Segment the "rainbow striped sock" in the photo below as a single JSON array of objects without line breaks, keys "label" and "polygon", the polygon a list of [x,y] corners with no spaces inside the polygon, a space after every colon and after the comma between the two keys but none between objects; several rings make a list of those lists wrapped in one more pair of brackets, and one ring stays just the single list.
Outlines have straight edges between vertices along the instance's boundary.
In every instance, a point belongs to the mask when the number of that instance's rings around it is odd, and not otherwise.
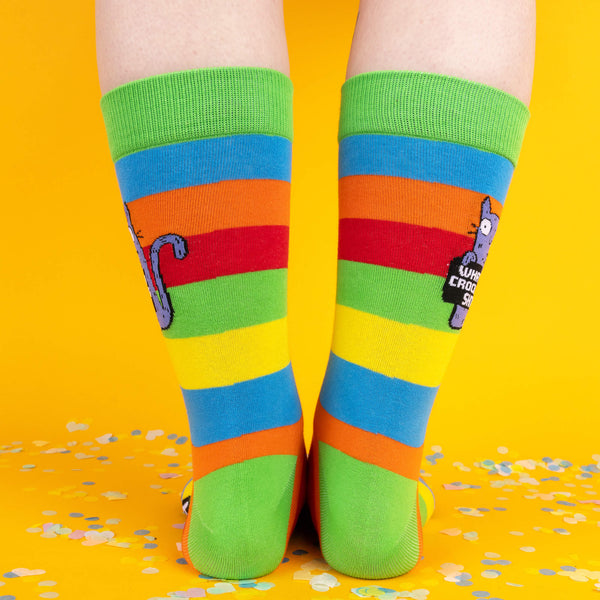
[{"label": "rainbow striped sock", "polygon": [[416,72],[383,71],[352,76],[343,86],[339,138],[339,179],[340,209],[337,301],[332,349],[315,416],[313,441],[310,458],[309,501],[325,559],[338,571],[361,578],[386,578],[406,573],[415,566],[422,553],[421,517],[417,489],[425,432],[430,410],[469,306],[494,233],[520,149],[530,111],[514,96],[488,86],[449,76]]},{"label": "rainbow striped sock", "polygon": [[102,97],[101,106],[128,221],[155,308],[184,397],[191,431],[193,468],[193,495],[183,535],[184,556],[198,570],[213,577],[238,579],[260,576],[274,570],[281,560],[303,500],[305,456],[301,410],[288,353],[287,328],[287,275],[292,126],[292,83],[286,75],[270,69],[229,67],[191,70],[145,78],[116,88]]}]

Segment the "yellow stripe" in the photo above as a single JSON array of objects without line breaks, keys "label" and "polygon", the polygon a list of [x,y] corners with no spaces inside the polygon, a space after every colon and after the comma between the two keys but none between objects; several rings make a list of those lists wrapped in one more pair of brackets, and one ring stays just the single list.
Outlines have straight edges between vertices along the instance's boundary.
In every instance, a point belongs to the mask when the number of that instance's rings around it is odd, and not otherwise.
[{"label": "yellow stripe", "polygon": [[458,337],[453,333],[443,332],[426,328],[416,325],[408,325],[337,304],[336,306],[334,335],[332,349],[335,354],[343,359],[381,374],[421,385],[434,387],[440,384]]},{"label": "yellow stripe", "polygon": [[187,389],[202,389],[229,385],[263,376],[284,368],[290,361],[288,350],[287,331],[287,317],[266,323],[228,331],[223,333],[182,339],[165,339],[180,385]]}]

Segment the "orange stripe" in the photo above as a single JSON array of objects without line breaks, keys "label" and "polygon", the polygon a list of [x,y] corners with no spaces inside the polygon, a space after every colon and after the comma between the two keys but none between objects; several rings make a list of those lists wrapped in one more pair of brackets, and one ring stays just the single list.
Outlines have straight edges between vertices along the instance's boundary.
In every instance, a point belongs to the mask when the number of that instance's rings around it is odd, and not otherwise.
[{"label": "orange stripe", "polygon": [[[427,182],[398,177],[373,175],[345,176],[339,180],[340,219],[371,219],[406,223],[428,227],[433,227],[464,235],[473,230],[472,224],[479,224],[482,202],[486,195],[446,184]],[[490,197],[493,212],[499,216],[503,207],[498,201]]]},{"label": "orange stripe", "polygon": [[332,416],[318,402],[315,417],[315,435],[317,439],[331,446],[360,461],[381,467],[418,482],[423,446],[417,448],[409,446],[380,434],[374,434],[345,423]]},{"label": "orange stripe", "polygon": [[286,542],[286,547],[288,543],[297,521],[305,500],[306,494],[306,454],[303,440],[302,442],[302,451],[297,460],[292,500],[290,510],[290,515],[288,523],[288,528]]},{"label": "orange stripe", "polygon": [[138,199],[127,204],[134,226],[140,237],[143,246],[149,245],[158,237],[167,233],[176,233],[183,236],[197,235],[223,229],[268,225],[289,225],[289,205],[290,183],[283,181],[254,179],[256,180],[235,180],[188,187],[155,194]]},{"label": "orange stripe", "polygon": [[193,477],[195,481],[220,468],[254,458],[271,455],[292,455],[297,456],[304,452],[302,417],[295,424],[255,432],[198,447],[192,446]]},{"label": "orange stripe", "polygon": [[[308,464],[308,482],[307,499],[313,523],[320,539],[321,535],[320,516],[320,494],[319,471],[318,440],[313,433]],[[314,429],[316,432],[316,425]]]}]

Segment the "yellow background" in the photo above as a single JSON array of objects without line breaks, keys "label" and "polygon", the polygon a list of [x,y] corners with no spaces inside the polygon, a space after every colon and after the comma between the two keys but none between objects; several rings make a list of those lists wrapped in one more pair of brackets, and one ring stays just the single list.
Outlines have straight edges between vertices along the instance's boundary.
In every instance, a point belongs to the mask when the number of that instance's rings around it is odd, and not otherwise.
[{"label": "yellow background", "polygon": [[[100,93],[96,73],[92,3],[69,0],[59,2],[3,0],[0,4],[2,203],[2,253],[0,259],[0,312],[3,322],[0,344],[0,444],[20,440],[53,440],[57,445],[75,437],[64,428],[68,420],[91,422],[88,436],[157,428],[188,434],[185,412],[126,225],[99,107]],[[599,300],[600,296],[599,241],[600,92],[598,31],[600,4],[595,0],[567,3],[543,0],[538,3],[537,53],[530,123],[495,242],[473,306],[432,413],[424,448],[439,443],[447,455],[477,460],[493,455],[500,444],[516,450],[521,458],[561,457],[586,465],[600,448]],[[358,3],[354,0],[286,1],[286,18],[295,96],[295,125],[289,289],[290,346],[309,439],[312,415],[328,356],[334,307],[337,221],[337,125],[339,101]],[[14,543],[25,552],[28,539]]]}]

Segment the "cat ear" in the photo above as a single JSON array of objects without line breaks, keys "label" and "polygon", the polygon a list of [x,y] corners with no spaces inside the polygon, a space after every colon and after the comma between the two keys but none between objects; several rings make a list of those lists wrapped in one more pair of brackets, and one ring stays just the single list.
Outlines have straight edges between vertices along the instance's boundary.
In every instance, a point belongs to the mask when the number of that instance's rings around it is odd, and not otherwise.
[{"label": "cat ear", "polygon": [[483,201],[482,204],[482,208],[481,212],[482,218],[485,217],[489,217],[491,213],[491,204],[490,197],[486,196]]}]

